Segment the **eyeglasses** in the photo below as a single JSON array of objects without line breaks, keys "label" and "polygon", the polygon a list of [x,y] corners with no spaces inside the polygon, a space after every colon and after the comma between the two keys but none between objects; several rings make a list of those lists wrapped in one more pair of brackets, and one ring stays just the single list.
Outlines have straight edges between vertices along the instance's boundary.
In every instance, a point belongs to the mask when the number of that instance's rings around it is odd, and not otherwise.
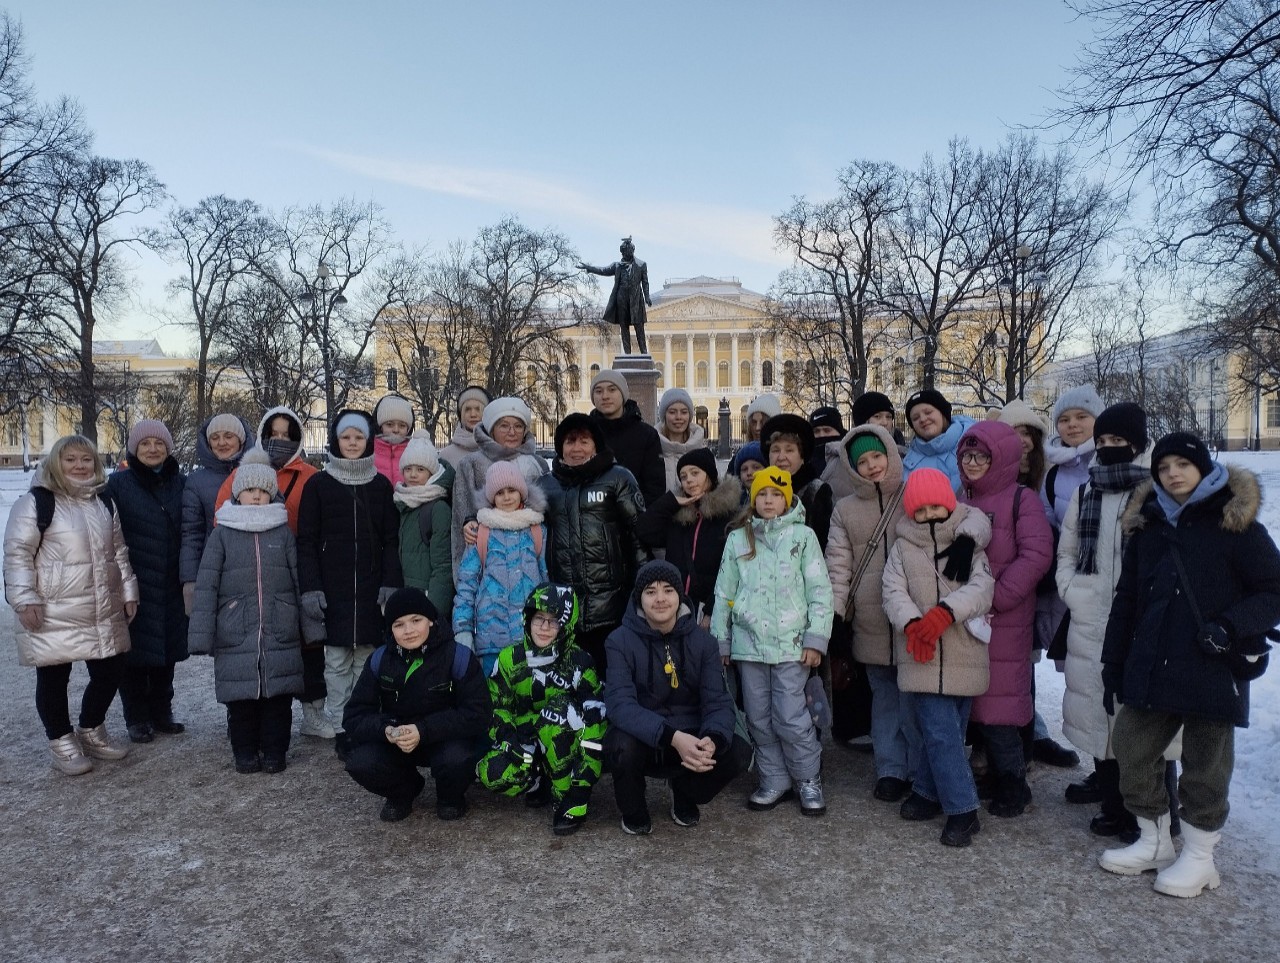
[{"label": "eyeglasses", "polygon": [[553,616],[541,614],[535,614],[531,620],[531,625],[535,627],[546,628],[559,628],[559,619]]},{"label": "eyeglasses", "polygon": [[966,464],[981,465],[988,465],[991,461],[991,455],[978,451],[967,451],[961,457],[961,462]]}]

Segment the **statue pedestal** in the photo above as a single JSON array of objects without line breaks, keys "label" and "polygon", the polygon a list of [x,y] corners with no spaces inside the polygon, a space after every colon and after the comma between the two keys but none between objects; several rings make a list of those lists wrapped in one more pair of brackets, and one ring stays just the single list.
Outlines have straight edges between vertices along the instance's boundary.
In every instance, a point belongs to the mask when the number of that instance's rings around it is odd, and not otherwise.
[{"label": "statue pedestal", "polygon": [[630,398],[636,402],[645,421],[651,425],[655,425],[658,397],[657,384],[659,373],[650,354],[621,354],[614,357],[613,368],[626,378]]}]

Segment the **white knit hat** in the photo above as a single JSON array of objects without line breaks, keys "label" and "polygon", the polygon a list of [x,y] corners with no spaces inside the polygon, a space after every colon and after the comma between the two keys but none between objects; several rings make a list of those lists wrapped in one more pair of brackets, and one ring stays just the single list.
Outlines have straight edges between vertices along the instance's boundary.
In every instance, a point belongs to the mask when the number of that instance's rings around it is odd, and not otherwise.
[{"label": "white knit hat", "polygon": [[747,407],[747,418],[757,412],[762,412],[769,418],[782,414],[781,403],[776,394],[766,393],[756,397]]},{"label": "white knit hat", "polygon": [[413,409],[408,400],[397,394],[387,394],[375,405],[374,416],[377,427],[379,431],[387,421],[396,420],[402,421],[412,429],[414,422]]},{"label": "white knit hat", "polygon": [[1084,410],[1095,418],[1102,413],[1106,407],[1092,384],[1086,384],[1069,389],[1058,398],[1053,410],[1053,421],[1055,425],[1060,416],[1066,411],[1076,409]]},{"label": "white knit hat", "polygon": [[262,448],[255,448],[246,453],[235,473],[232,482],[232,498],[238,500],[240,494],[249,489],[260,489],[268,492],[274,500],[278,492],[277,472],[271,466],[269,456]]},{"label": "white knit hat", "polygon": [[440,464],[438,452],[428,433],[420,429],[411,436],[400,457],[399,466],[402,473],[406,466],[416,466],[426,468],[431,475],[435,475],[440,469]]},{"label": "white knit hat", "polygon": [[519,397],[501,397],[487,404],[482,415],[481,423],[485,431],[491,435],[493,428],[497,421],[506,416],[512,416],[518,418],[528,428],[532,423],[532,414],[529,408]]},{"label": "white knit hat", "polygon": [[1036,429],[1045,437],[1048,433],[1046,424],[1042,415],[1021,399],[1013,399],[1000,408],[988,413],[987,420],[994,420],[1015,427],[1022,426]]},{"label": "white knit hat", "polygon": [[232,414],[226,413],[220,413],[210,418],[206,427],[205,434],[206,440],[218,431],[229,431],[238,436],[242,444],[246,441],[246,433],[244,425],[240,418]]},{"label": "white knit hat", "polygon": [[608,382],[617,386],[623,397],[624,403],[630,399],[628,384],[625,377],[617,371],[612,369],[602,369],[592,378],[590,386],[592,394],[596,385],[602,382]]}]

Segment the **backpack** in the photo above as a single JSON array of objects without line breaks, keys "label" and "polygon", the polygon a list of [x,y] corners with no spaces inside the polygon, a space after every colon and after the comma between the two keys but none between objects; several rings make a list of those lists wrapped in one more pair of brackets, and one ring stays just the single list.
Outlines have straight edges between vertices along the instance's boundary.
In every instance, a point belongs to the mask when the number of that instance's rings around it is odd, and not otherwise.
[{"label": "backpack", "polygon": [[[487,548],[490,532],[490,527],[481,525],[478,532],[476,546],[483,569],[486,562]],[[531,527],[535,554],[540,558],[543,554],[543,526],[539,524]]]},{"label": "backpack", "polygon": [[[36,506],[36,522],[41,544],[45,532],[51,524],[55,509],[55,496],[51,490],[43,486],[35,486],[31,490]],[[95,496],[107,507],[109,512],[114,516],[115,512],[114,503],[109,493],[105,489]],[[40,547],[37,543],[37,552]]]},{"label": "backpack", "polygon": [[[455,642],[455,646],[451,668],[451,679],[455,682],[460,682],[465,676],[472,657],[472,651],[465,646]],[[388,645],[384,644],[378,647],[369,657],[369,663],[375,675],[379,675],[381,663]]]}]

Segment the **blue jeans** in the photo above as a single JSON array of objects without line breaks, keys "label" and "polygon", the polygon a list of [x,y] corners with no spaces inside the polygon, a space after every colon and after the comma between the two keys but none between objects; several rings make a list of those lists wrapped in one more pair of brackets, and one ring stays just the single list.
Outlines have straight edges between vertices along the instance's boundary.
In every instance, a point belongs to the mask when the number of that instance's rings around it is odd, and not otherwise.
[{"label": "blue jeans", "polygon": [[921,755],[913,790],[926,798],[940,803],[946,816],[955,815],[976,810],[980,801],[964,748],[964,738],[972,702],[972,698],[913,692],[910,697],[923,740],[924,751]]},{"label": "blue jeans", "polygon": [[865,665],[872,694],[871,719],[871,734],[877,778],[891,777],[906,780],[914,780],[922,750],[922,739],[911,705],[911,695],[899,690],[897,684],[897,669],[893,666]]}]

